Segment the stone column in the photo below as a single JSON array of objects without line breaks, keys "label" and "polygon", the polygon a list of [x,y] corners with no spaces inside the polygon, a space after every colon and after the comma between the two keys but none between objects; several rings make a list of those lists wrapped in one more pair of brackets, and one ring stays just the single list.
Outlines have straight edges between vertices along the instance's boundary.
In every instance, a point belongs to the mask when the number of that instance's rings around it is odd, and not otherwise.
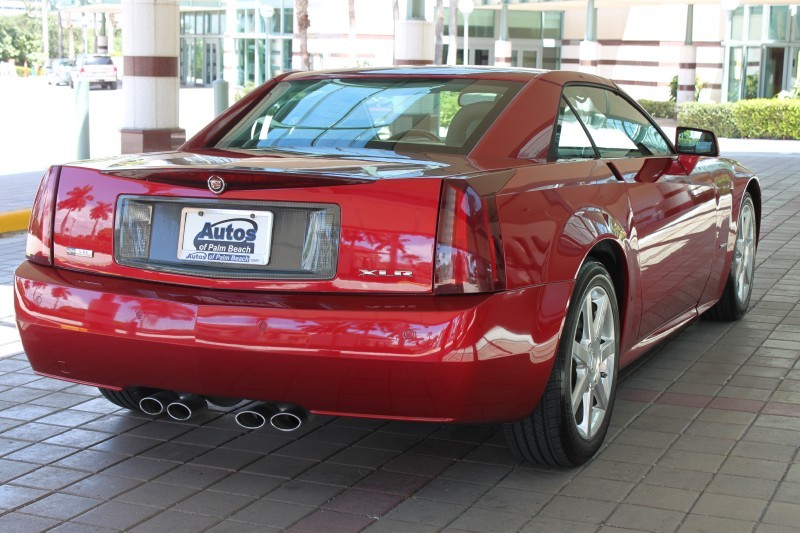
[{"label": "stone column", "polygon": [[695,98],[696,70],[696,46],[692,44],[683,44],[680,49],[680,54],[678,78],[677,96],[676,103],[693,102]]},{"label": "stone column", "polygon": [[399,20],[396,25],[394,46],[395,50],[395,65],[429,65],[433,63],[435,51],[434,23],[423,20]]},{"label": "stone column", "polygon": [[237,21],[236,16],[237,6],[238,2],[231,0],[226,1],[226,26],[224,30],[223,41],[223,78],[229,85],[229,96],[228,101],[233,102],[235,91],[240,86],[238,76],[238,59],[235,47],[235,37]]},{"label": "stone column", "polygon": [[580,43],[579,54],[579,71],[584,73],[593,74],[597,74],[597,68],[600,55],[600,45],[597,41],[597,11],[594,4],[594,0],[587,0],[587,11],[586,20],[585,39]]},{"label": "stone column", "polygon": [[693,102],[696,83],[696,48],[693,43],[693,4],[687,5],[687,16],[685,38],[684,46],[682,44],[679,54],[679,67],[676,103]]},{"label": "stone column", "polygon": [[499,39],[495,41],[494,50],[494,66],[507,67],[511,66],[512,57],[512,45],[508,35],[508,25],[507,21],[508,13],[508,1],[504,0],[501,8],[500,19],[500,26]]},{"label": "stone column", "polygon": [[179,10],[177,0],[122,0],[122,25],[124,29],[122,46],[124,71],[123,95],[124,109],[121,137],[122,153],[150,152],[175,149],[185,141],[185,131],[178,126],[179,118]]}]

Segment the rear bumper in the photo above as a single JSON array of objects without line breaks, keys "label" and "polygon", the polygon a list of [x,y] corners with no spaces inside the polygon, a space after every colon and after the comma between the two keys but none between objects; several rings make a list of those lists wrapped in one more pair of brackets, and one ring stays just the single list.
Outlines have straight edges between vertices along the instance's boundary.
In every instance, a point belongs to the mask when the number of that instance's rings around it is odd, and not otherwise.
[{"label": "rear bumper", "polygon": [[34,370],[43,375],[114,389],[142,386],[213,396],[295,403],[317,413],[384,418],[472,422],[517,420],[536,407],[548,378],[571,287],[569,282],[486,295],[470,296],[306,295],[202,290],[72,272],[25,262],[16,270],[15,303],[22,342]]}]

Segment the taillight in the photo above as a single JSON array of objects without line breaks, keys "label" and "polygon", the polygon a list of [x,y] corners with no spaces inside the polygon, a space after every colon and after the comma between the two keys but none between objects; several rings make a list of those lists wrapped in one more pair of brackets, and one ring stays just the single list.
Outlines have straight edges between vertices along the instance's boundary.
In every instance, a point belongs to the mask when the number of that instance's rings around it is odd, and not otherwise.
[{"label": "taillight", "polygon": [[113,70],[114,75],[117,75],[117,69],[115,65],[113,68],[112,66]]},{"label": "taillight", "polygon": [[81,66],[79,73],[81,75],[85,75],[85,69],[82,67]]},{"label": "taillight", "polygon": [[26,247],[26,258],[33,262],[45,265],[53,265],[52,253],[54,206],[56,192],[59,173],[59,167],[51,167],[44,175],[40,184],[31,210]]},{"label": "taillight", "polygon": [[434,292],[438,294],[472,293],[497,291],[505,288],[505,278],[502,245],[494,196],[482,198],[469,184],[458,181],[445,181],[442,190],[437,238],[434,280]]}]

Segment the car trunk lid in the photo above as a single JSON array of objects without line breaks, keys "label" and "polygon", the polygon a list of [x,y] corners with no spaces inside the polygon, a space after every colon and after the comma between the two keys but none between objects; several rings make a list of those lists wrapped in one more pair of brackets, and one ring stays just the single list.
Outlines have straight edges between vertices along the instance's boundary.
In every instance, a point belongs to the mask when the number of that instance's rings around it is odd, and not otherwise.
[{"label": "car trunk lid", "polygon": [[[358,161],[323,158],[291,162],[292,158],[262,158],[221,160],[215,156],[188,154],[161,155],[91,162],[82,167],[65,166],[60,173],[54,229],[54,265],[110,275],[213,288],[234,288],[278,291],[431,292],[441,180],[444,165],[402,161]],[[212,193],[207,182],[213,178],[226,182],[222,194]]]}]

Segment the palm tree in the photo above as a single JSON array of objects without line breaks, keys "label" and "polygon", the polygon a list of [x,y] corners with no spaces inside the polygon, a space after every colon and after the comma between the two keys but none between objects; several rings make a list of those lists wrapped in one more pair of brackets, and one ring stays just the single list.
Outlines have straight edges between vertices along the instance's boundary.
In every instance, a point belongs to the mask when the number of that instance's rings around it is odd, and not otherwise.
[{"label": "palm tree", "polygon": [[74,211],[83,209],[87,203],[95,198],[89,194],[93,187],[89,185],[86,185],[82,187],[75,187],[66,193],[68,198],[57,203],[57,209],[66,209],[67,212],[62,221],[61,228],[61,233],[63,234],[65,230],[66,221],[70,218],[70,214]]},{"label": "palm tree", "polygon": [[439,65],[443,64],[442,63],[444,21],[444,11],[443,0],[436,0],[435,7],[435,45],[434,64]]},{"label": "palm tree", "polygon": [[93,237],[95,234],[97,225],[100,220],[107,221],[112,210],[112,204],[103,202],[98,202],[95,207],[91,209],[89,215],[90,219],[95,221],[91,234]]},{"label": "palm tree", "polygon": [[301,69],[304,70],[310,70],[310,59],[308,51],[307,40],[308,28],[310,25],[310,21],[308,15],[308,0],[295,0],[295,8],[297,19],[297,23],[298,39],[300,43]]}]

